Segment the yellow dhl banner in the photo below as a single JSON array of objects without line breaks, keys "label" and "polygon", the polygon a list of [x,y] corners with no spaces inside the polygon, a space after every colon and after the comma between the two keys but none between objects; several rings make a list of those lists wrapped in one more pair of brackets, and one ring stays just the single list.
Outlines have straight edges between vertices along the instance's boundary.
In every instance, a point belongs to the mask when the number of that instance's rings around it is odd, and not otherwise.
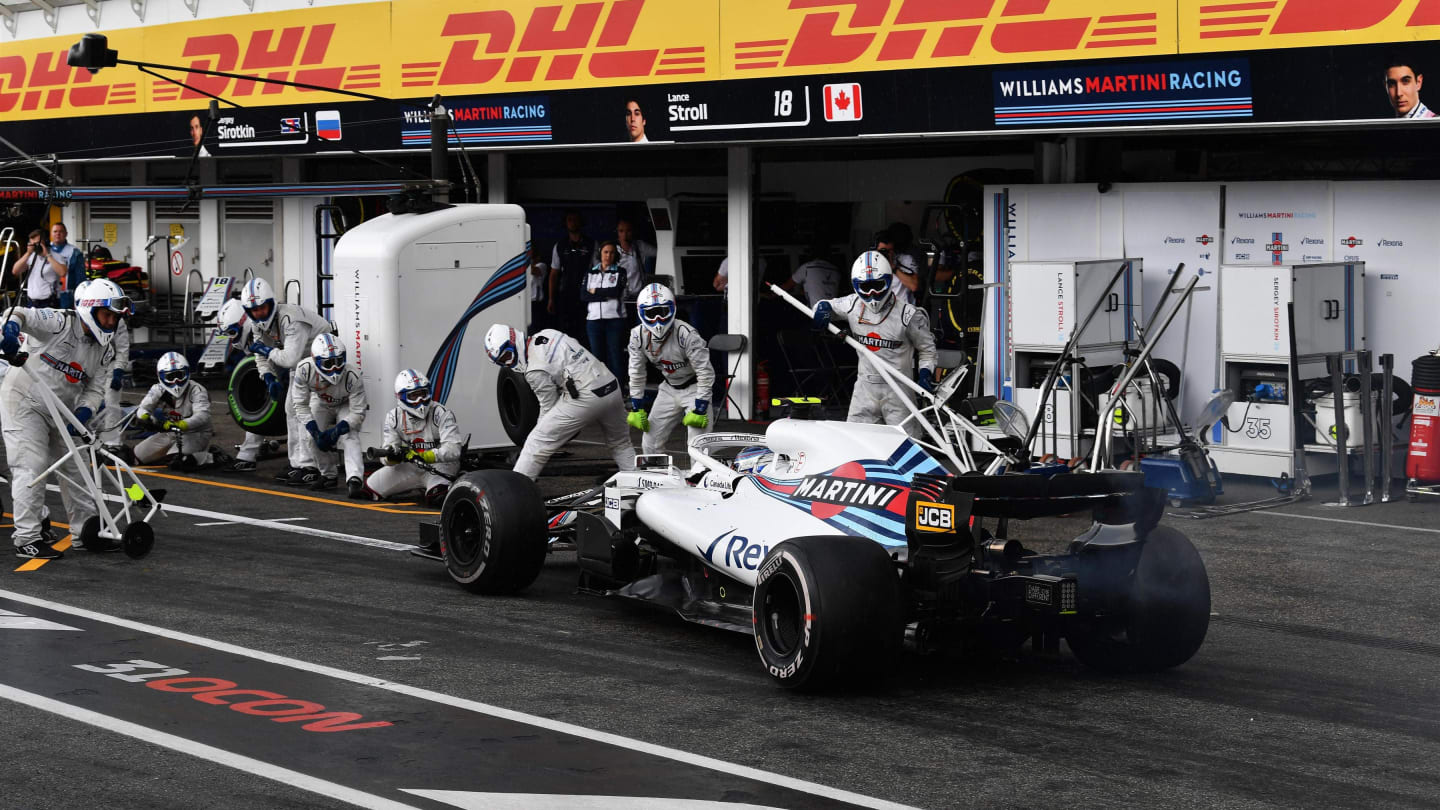
[{"label": "yellow dhl banner", "polygon": [[[252,74],[401,99],[707,80],[1178,54],[1440,39],[1440,0],[488,0],[462,5],[446,0],[393,0],[199,20],[106,32],[123,59]],[[206,107],[206,91],[248,106],[339,100],[321,93],[182,71],[172,75],[196,89],[184,89],[123,66],[93,75],[65,64],[65,53],[77,36],[0,43],[0,121],[147,111],[181,111]]]}]

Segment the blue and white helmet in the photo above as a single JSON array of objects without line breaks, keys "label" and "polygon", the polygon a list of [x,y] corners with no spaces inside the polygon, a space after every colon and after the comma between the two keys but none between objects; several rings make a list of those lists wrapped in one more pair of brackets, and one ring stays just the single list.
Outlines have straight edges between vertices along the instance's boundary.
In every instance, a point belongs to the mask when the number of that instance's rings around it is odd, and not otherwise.
[{"label": "blue and white helmet", "polygon": [[247,315],[260,329],[268,329],[274,318],[276,310],[274,293],[269,283],[264,278],[254,277],[246,284],[242,291],[240,301]]},{"label": "blue and white helmet", "polygon": [[343,372],[346,364],[346,352],[338,339],[333,334],[325,333],[317,336],[312,342],[311,353],[317,372],[328,382],[335,383]]},{"label": "blue and white helmet", "polygon": [[167,352],[159,358],[157,362],[156,371],[159,382],[162,387],[170,396],[178,399],[190,378],[190,368],[188,362],[184,356],[177,352]]},{"label": "blue and white helmet", "polygon": [[885,256],[877,251],[871,250],[861,254],[851,266],[851,280],[854,291],[872,312],[880,312],[892,301],[891,290],[893,276],[891,264]]},{"label": "blue and white helmet", "polygon": [[526,369],[528,346],[525,331],[503,324],[493,324],[487,332],[484,341],[487,355],[497,365],[524,373]]},{"label": "blue and white helmet", "polygon": [[243,325],[247,317],[244,307],[238,298],[232,298],[226,300],[220,309],[217,318],[217,332],[224,335],[233,343],[240,339],[243,329]]},{"label": "blue and white helmet", "polygon": [[[119,317],[131,313],[131,302],[119,286],[109,279],[94,279],[83,282],[76,287],[74,296],[76,312],[86,329],[97,342],[104,346],[110,343],[119,324]],[[96,312],[107,309],[117,316],[113,326],[108,329],[99,323]]]},{"label": "blue and white helmet", "polygon": [[395,379],[394,390],[399,407],[405,412],[419,419],[424,419],[428,414],[432,403],[431,386],[428,377],[417,370],[408,368],[401,371]]},{"label": "blue and white helmet", "polygon": [[658,283],[651,283],[641,290],[636,302],[637,310],[641,325],[657,340],[663,340],[674,324],[676,315],[676,306],[673,294],[666,286]]}]

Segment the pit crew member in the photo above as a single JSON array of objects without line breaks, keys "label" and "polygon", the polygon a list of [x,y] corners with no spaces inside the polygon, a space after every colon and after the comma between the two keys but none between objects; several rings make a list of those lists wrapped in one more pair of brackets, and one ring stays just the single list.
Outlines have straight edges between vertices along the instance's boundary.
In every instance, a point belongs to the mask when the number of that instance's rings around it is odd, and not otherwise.
[{"label": "pit crew member", "polygon": [[305,431],[302,440],[310,446],[306,449],[316,463],[319,474],[312,485],[315,490],[333,489],[338,483],[337,447],[343,451],[348,494],[356,499],[363,495],[363,450],[357,434],[369,409],[361,376],[357,370],[347,367],[345,350],[335,336],[327,332],[316,336],[311,343],[310,354],[295,367],[290,388],[290,407]]},{"label": "pit crew member", "polygon": [[[442,504],[452,478],[459,473],[463,450],[463,442],[455,414],[442,404],[433,402],[429,377],[414,369],[404,369],[393,382],[397,405],[386,414],[382,431],[383,448],[387,451],[385,466],[372,473],[367,482],[368,489],[380,500],[419,490],[423,491],[426,504],[433,507]],[[432,467],[433,471],[417,466],[416,460]]]},{"label": "pit crew member", "polygon": [[[54,559],[63,556],[41,532],[45,511],[45,486],[31,486],[36,477],[67,451],[60,431],[74,428],[54,422],[39,387],[48,388],[82,425],[88,424],[101,405],[114,361],[113,336],[121,316],[129,311],[130,302],[117,285],[105,278],[81,283],[75,291],[75,310],[13,308],[0,330],[0,353],[10,357],[20,350],[20,332],[27,332],[29,360],[21,369],[12,368],[0,386],[0,420],[11,476],[10,481],[14,518],[13,540],[16,557]],[[77,528],[96,513],[90,498],[73,475],[60,476],[61,494],[69,523]]]},{"label": "pit crew member", "polygon": [[211,464],[214,460],[209,448],[214,431],[210,413],[210,398],[205,388],[191,379],[190,367],[185,357],[177,352],[167,352],[157,361],[156,370],[158,382],[152,385],[138,406],[136,421],[157,431],[134,446],[134,454],[137,461],[146,464],[157,463],[173,455],[169,462],[174,469],[189,471]]},{"label": "pit crew member", "polygon": [[[833,321],[843,322],[853,336],[879,359],[909,376],[918,352],[918,383],[927,390],[933,390],[933,376],[936,360],[935,342],[925,311],[899,300],[892,294],[893,274],[888,260],[878,251],[867,251],[856,259],[851,270],[852,295],[817,302],[812,315],[818,329]],[[892,390],[883,375],[861,357],[846,421],[898,425],[910,416],[907,392],[905,401]],[[914,434],[920,428],[912,421],[907,428]]]},{"label": "pit crew member", "polygon": [[[672,292],[662,284],[653,283],[643,288],[635,303],[641,323],[631,329],[628,346],[631,411],[627,417],[628,425],[643,432],[642,452],[646,454],[662,452],[678,421],[687,428],[687,443],[709,430],[708,405],[715,378],[707,341],[689,324],[676,318],[676,304]],[[663,378],[649,413],[642,407],[647,362],[660,370]]]},{"label": "pit crew member", "polygon": [[494,324],[485,335],[486,354],[498,365],[521,372],[539,400],[541,412],[521,451],[513,470],[536,480],[547,461],[587,425],[597,423],[617,465],[621,471],[634,470],[634,450],[630,441],[618,381],[608,369],[576,340],[558,330],[542,330],[527,338],[523,331],[503,324]]}]

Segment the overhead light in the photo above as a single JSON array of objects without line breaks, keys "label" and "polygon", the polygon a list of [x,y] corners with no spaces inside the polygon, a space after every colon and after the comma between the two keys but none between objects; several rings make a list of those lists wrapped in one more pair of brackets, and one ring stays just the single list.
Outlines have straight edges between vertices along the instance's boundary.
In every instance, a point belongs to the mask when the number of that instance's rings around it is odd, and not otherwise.
[{"label": "overhead light", "polygon": [[93,74],[106,67],[117,66],[118,54],[116,50],[108,48],[108,39],[104,34],[90,33],[84,35],[79,42],[70,47],[67,58],[67,64],[72,67],[83,67]]}]

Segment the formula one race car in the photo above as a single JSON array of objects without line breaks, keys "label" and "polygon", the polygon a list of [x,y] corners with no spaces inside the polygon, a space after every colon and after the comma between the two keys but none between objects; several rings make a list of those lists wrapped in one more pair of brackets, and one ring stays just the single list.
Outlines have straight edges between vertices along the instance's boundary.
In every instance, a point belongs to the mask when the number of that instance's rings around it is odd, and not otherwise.
[{"label": "formula one race car", "polygon": [[[1209,583],[1201,557],[1182,533],[1158,524],[1166,493],[1144,487],[1141,473],[1109,472],[1049,476],[968,472],[895,427],[783,419],[770,425],[766,434],[709,434],[692,443],[692,458],[706,470],[689,478],[665,456],[640,456],[637,471],[617,473],[598,489],[544,502],[534,482],[509,471],[479,471],[459,477],[445,500],[440,521],[422,532],[422,540],[438,540],[451,577],[472,590],[495,594],[520,591],[536,578],[553,538],[575,543],[582,589],[665,605],[691,621],[753,633],[763,665],[777,682],[788,687],[815,688],[871,676],[903,646],[922,651],[981,643],[1011,650],[1029,641],[1054,650],[1063,637],[1082,662],[1106,670],[1160,670],[1187,662],[1204,640],[1210,612]],[[1036,554],[1006,536],[1009,520],[1088,511],[1094,523],[1060,553]]]}]

